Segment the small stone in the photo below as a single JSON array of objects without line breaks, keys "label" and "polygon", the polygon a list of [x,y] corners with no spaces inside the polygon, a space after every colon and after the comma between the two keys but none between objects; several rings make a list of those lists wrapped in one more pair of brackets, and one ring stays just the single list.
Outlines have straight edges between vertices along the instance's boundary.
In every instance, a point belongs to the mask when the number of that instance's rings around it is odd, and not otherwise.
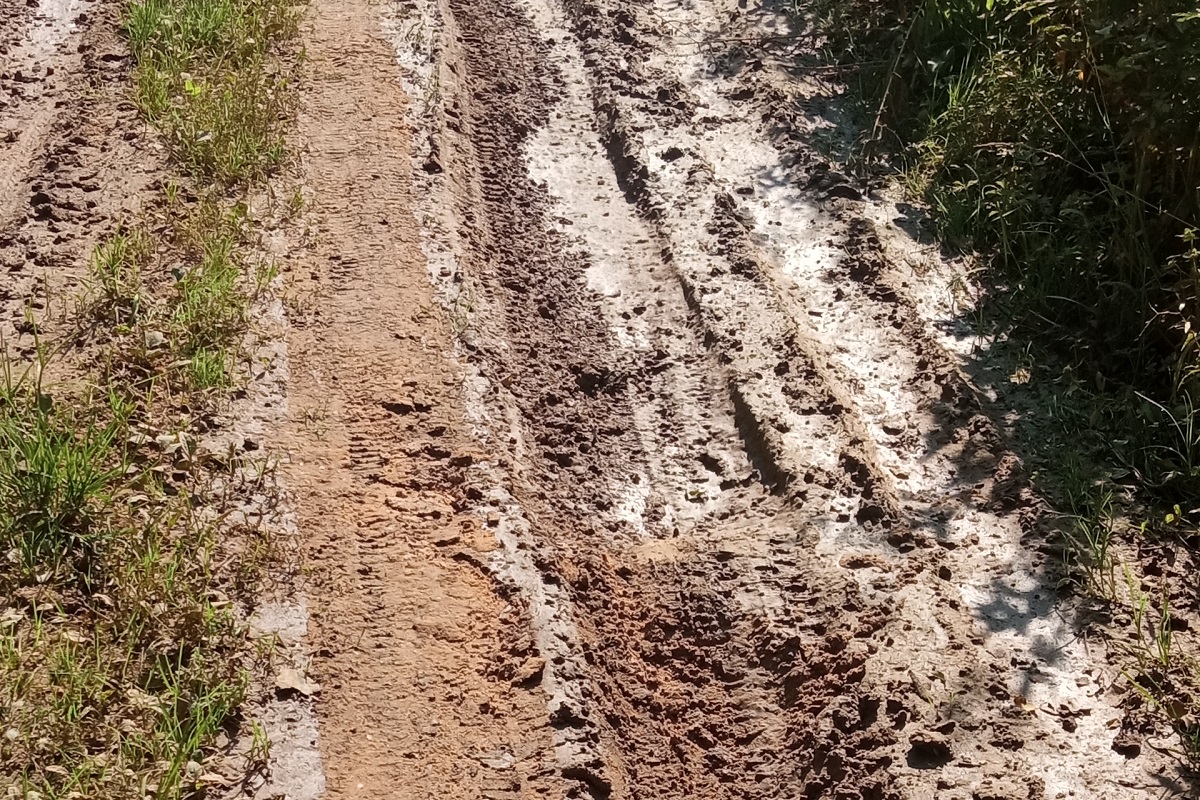
[{"label": "small stone", "polygon": [[546,666],[546,659],[539,656],[529,658],[515,670],[512,680],[513,685],[520,685],[525,684],[540,678]]}]

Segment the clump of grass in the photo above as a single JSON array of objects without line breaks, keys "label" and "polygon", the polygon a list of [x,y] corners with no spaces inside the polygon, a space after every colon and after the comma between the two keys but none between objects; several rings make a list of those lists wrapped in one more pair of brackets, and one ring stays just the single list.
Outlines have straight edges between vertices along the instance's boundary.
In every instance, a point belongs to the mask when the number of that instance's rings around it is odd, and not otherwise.
[{"label": "clump of grass", "polygon": [[202,390],[225,387],[228,383],[230,349],[239,343],[246,330],[249,301],[243,282],[244,269],[240,263],[238,250],[244,220],[244,208],[238,206],[224,213],[214,201],[203,201],[179,228],[177,240],[190,264],[179,276],[169,303],[169,324],[174,352],[180,360],[186,361],[191,387]]},{"label": "clump of grass", "polygon": [[298,16],[292,3],[279,0],[137,0],[130,4],[125,25],[137,64],[135,75],[135,98],[144,115],[163,132],[179,162],[195,176],[232,184],[261,177],[280,166],[286,156],[285,129],[293,110],[292,76],[272,54],[297,36]]},{"label": "clump of grass", "polygon": [[1172,418],[1186,426],[1200,394],[1200,356],[1194,331],[1200,320],[1200,276],[1194,232],[1200,222],[1200,111],[1192,100],[1200,74],[1200,20],[1192,3],[1170,0],[1133,12],[1119,5],[1069,3],[1064,0],[997,0],[981,5],[960,0],[923,0],[913,3],[816,0],[810,20],[827,39],[828,53],[854,75],[875,122],[865,134],[871,144],[890,144],[911,191],[926,200],[943,243],[979,257],[999,291],[989,293],[986,308],[995,326],[1035,342],[1035,347],[1099,387],[1100,415],[1112,424],[1097,440],[1114,443],[1107,456],[1135,470],[1168,507],[1176,501],[1191,509],[1200,495],[1200,472],[1188,458],[1195,445],[1177,442]]},{"label": "clump of grass", "polygon": [[125,423],[124,409],[101,408],[87,398],[80,404],[58,403],[34,390],[27,391],[9,384],[0,398],[0,547],[21,583],[51,581],[69,562],[87,583],[92,583],[91,568],[107,534],[106,516],[111,506],[114,484],[126,467],[119,439]]},{"label": "clump of grass", "polygon": [[131,324],[138,319],[145,301],[142,273],[151,256],[151,239],[144,230],[119,230],[94,249],[89,265],[89,290],[84,299],[84,315],[117,327]]},{"label": "clump of grass", "polygon": [[221,732],[237,733],[229,724],[245,693],[249,675],[239,655],[241,641],[231,608],[209,600],[210,581],[183,536],[204,534],[186,526],[167,532],[151,523],[144,527],[131,527],[114,537],[106,556],[105,590],[66,614],[61,595],[5,608],[0,638],[0,788],[24,797],[64,798],[203,797],[204,783],[226,783],[236,776],[241,764],[227,762],[215,742]]},{"label": "clump of grass", "polygon": [[161,389],[208,392],[230,387],[234,381],[238,351],[247,328],[250,301],[261,290],[257,272],[244,263],[246,211],[240,203],[226,209],[217,198],[211,195],[189,206],[178,200],[168,204],[160,226],[167,233],[157,246],[157,254],[150,258],[148,246],[132,253],[130,243],[149,240],[145,228],[119,232],[96,247],[92,280],[85,305],[92,320],[122,321],[111,329],[117,345],[111,353],[110,369],[122,374],[124,380],[146,387],[153,382]]}]

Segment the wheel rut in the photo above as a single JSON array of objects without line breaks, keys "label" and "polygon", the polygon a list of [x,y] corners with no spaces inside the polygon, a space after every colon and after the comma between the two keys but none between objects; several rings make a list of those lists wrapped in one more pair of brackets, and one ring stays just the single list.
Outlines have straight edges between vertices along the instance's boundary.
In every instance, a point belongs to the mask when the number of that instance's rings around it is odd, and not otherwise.
[{"label": "wheel rut", "polygon": [[0,276],[0,339],[17,357],[33,360],[39,324],[45,332],[62,320],[60,302],[78,292],[86,275],[92,247],[117,226],[132,224],[154,201],[154,189],[159,181],[164,161],[122,89],[131,63],[120,35],[121,8],[115,0],[57,0],[40,4],[10,4],[0,8]]},{"label": "wheel rut", "polygon": [[[591,794],[771,797],[817,791],[807,760],[822,747],[790,713],[801,704],[815,709],[840,700],[870,710],[882,699],[856,696],[870,636],[884,614],[859,598],[851,582],[808,558],[817,522],[754,464],[777,464],[769,453],[750,459],[729,394],[743,368],[703,344],[711,336],[682,290],[683,275],[665,257],[660,233],[629,200],[631,182],[614,170],[610,150],[593,131],[593,110],[586,76],[544,66],[580,63],[548,6],[533,7],[549,37],[532,40],[524,8],[451,3],[441,10],[452,47],[443,53],[450,78],[438,78],[450,121],[416,160],[422,167],[437,153],[436,183],[454,195],[458,218],[471,221],[444,237],[455,256],[444,277],[450,298],[469,296],[476,330],[465,330],[461,347],[495,389],[479,400],[489,418],[514,420],[507,489],[528,522],[522,545],[536,551],[540,570],[565,584],[575,627],[571,641],[562,642],[576,703],[562,706],[554,721],[576,748],[562,770]],[[830,459],[828,483],[839,491],[837,458]],[[856,733],[877,724],[876,713]]]},{"label": "wheel rut", "polygon": [[[96,0],[42,0],[34,5],[13,3],[0,8],[0,221],[8,221],[28,199],[18,188],[59,114],[63,100],[79,89],[71,81],[85,70],[81,53],[86,54],[89,48],[71,48],[90,25],[89,11],[94,12],[99,4]],[[119,62],[123,57],[109,42],[104,54]]]},{"label": "wheel rut", "polygon": [[463,422],[460,368],[452,357],[449,325],[433,296],[411,209],[420,204],[409,174],[405,100],[373,3],[314,1],[305,41],[312,75],[297,134],[304,144],[302,172],[311,209],[288,293],[290,305],[288,423],[274,437],[286,459],[282,469],[305,546],[311,675],[322,687],[317,709],[325,789],[315,782],[298,783],[303,797],[394,797],[499,798],[563,792],[553,762],[545,701],[530,687],[542,671],[522,613],[523,600],[511,597],[481,568],[496,545],[484,522],[468,513],[471,476],[484,460]]}]

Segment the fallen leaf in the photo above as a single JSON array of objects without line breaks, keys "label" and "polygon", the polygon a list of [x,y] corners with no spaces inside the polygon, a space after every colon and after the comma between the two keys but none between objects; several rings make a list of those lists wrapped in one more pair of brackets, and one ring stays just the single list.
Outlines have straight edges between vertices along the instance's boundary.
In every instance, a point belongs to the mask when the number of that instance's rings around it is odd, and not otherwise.
[{"label": "fallen leaf", "polygon": [[321,690],[319,685],[308,681],[306,677],[298,670],[291,668],[282,668],[276,678],[276,688],[282,692],[296,692],[306,696],[311,696]]}]

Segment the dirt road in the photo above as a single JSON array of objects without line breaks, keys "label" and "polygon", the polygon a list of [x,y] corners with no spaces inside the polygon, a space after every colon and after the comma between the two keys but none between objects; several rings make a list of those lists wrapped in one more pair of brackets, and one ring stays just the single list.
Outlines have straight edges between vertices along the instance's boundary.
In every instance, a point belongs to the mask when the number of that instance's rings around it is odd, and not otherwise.
[{"label": "dirt road", "polygon": [[[297,132],[309,235],[289,244],[286,420],[264,436],[279,455],[306,560],[307,666],[314,683],[321,774],[295,774],[294,743],[277,742],[274,781],[294,800],[329,798],[793,798],[997,800],[1193,797],[1180,769],[1110,691],[1118,677],[1055,590],[1038,500],[1028,489],[985,378],[966,369],[973,342],[957,320],[952,271],[903,234],[912,216],[846,177],[818,153],[841,138],[836,90],[797,70],[784,11],[750,0],[312,0],[306,38],[309,82]],[[115,3],[51,0],[0,6],[0,256],[7,268],[5,335],[20,340],[24,306],[49,276],[77,274],[99,227],[133,212],[159,157],[104,76],[120,67]],[[101,89],[67,93],[73,78]]]},{"label": "dirt road", "polygon": [[[327,688],[318,704],[330,797],[512,797],[963,798],[1152,797],[1183,791],[1158,751],[1139,744],[1106,690],[1114,678],[1057,601],[1040,547],[1039,508],[989,411],[987,387],[966,380],[942,265],[916,273],[903,256],[921,252],[891,223],[900,211],[838,174],[813,146],[839,134],[831,90],[784,69],[782,14],[723,0],[641,3],[618,0],[415,1],[316,5],[309,166],[325,239],[314,255],[323,320],[301,357],[326,366],[329,381],[297,379],[292,412],[328,399],[334,454],[294,466],[322,588],[313,669]],[[301,429],[291,451],[311,452]]]},{"label": "dirt road", "polygon": [[[293,414],[327,399],[334,453],[292,467],[322,589],[313,644],[329,797],[956,798],[1160,797],[1183,791],[1158,751],[1138,744],[1107,690],[1114,677],[1057,600],[1040,548],[1039,508],[990,413],[987,387],[968,381],[959,361],[971,346],[955,324],[944,264],[914,270],[906,256],[929,260],[892,222],[901,212],[836,172],[813,145],[839,136],[833,91],[787,69],[783,13],[722,0],[640,3],[623,0],[413,0],[393,3],[316,3],[309,164],[324,237],[313,258],[323,321],[299,351],[327,370],[296,381]],[[327,452],[295,430],[291,452]]]}]

